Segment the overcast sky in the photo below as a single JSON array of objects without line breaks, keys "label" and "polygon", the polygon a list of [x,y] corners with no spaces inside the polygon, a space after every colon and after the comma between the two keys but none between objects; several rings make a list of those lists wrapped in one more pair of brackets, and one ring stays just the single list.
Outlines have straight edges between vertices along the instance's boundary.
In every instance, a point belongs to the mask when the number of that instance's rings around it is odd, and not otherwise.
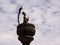
[{"label": "overcast sky", "polygon": [[[22,5],[24,9],[21,11],[25,11],[27,15],[28,18],[29,16],[29,23],[30,23],[34,24],[36,28],[34,29],[36,29],[36,33],[34,37],[34,41],[31,42],[31,45],[60,45],[60,0],[0,0],[0,45],[22,45],[21,42],[18,41],[18,37],[16,33],[16,28],[18,24],[17,21],[18,8],[19,9]],[[22,19],[23,19],[21,14],[20,17],[20,23],[22,23]]]}]

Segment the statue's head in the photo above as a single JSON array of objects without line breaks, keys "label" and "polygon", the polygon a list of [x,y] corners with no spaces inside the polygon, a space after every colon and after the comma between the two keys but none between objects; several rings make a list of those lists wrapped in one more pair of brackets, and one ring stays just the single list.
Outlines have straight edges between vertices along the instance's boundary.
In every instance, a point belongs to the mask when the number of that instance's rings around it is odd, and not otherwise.
[{"label": "statue's head", "polygon": [[21,13],[25,16],[26,16],[26,13],[24,12]]}]

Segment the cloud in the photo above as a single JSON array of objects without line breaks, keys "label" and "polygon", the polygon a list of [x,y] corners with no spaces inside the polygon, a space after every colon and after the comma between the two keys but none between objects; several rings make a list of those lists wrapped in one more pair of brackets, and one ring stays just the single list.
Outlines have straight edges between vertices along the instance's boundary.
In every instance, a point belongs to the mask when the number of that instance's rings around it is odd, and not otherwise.
[{"label": "cloud", "polygon": [[[23,3],[23,8],[25,9],[21,11],[25,11],[30,20],[29,19],[29,23],[33,23],[34,24],[36,28],[35,27],[36,31],[36,35],[33,37],[35,38],[34,41],[31,42],[31,45],[33,44],[36,45],[60,45],[60,39],[59,41],[60,37],[60,11],[59,13],[60,10],[59,5],[60,7],[59,3],[60,5],[59,0],[13,0],[11,3],[11,0],[1,0],[0,3],[0,45],[15,45],[19,44],[17,45],[21,44],[17,39],[16,31],[17,21],[17,15],[18,9]],[[22,15],[20,15],[20,20],[22,23]],[[36,3],[37,2],[39,3]]]},{"label": "cloud", "polygon": [[[17,45],[18,40],[17,40],[16,36],[12,33],[13,34],[9,34],[8,32],[6,33],[0,33],[0,44],[3,45],[9,45],[7,44],[12,45]],[[15,40],[16,40],[16,41],[15,42]]]},{"label": "cloud", "polygon": [[1,9],[2,11],[1,12],[5,11],[3,12],[5,13],[16,13],[16,9],[17,7],[16,6],[18,5],[12,4],[2,4],[2,6],[0,8],[3,8]]},{"label": "cloud", "polygon": [[10,2],[10,0],[0,0],[0,3],[3,4],[9,4]]}]

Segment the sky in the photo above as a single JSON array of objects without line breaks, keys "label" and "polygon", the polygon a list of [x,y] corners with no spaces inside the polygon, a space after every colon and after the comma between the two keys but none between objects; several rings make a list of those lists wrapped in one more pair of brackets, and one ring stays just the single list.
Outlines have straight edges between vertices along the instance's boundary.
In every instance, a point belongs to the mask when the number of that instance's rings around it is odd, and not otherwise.
[{"label": "sky", "polygon": [[[17,17],[18,11],[21,6],[23,7],[23,10],[22,11],[26,12],[27,17],[29,17],[29,23],[31,23],[35,25],[36,34],[34,35],[34,39],[31,43],[31,45],[60,45],[60,0],[0,0],[0,45],[22,45],[20,41],[18,41],[18,35],[16,33],[17,28],[16,28],[18,24],[17,21]],[[20,16],[20,23],[22,23],[23,19],[22,13]]]}]

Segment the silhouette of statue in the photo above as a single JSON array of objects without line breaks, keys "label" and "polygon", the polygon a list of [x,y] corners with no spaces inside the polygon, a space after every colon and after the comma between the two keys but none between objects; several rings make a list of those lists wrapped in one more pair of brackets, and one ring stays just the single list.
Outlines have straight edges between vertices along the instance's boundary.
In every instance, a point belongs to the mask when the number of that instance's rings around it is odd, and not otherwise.
[{"label": "silhouette of statue", "polygon": [[24,15],[23,19],[24,17],[23,23],[27,23],[29,19],[30,18],[26,18],[26,13],[24,12],[21,13]]},{"label": "silhouette of statue", "polygon": [[[22,18],[24,18],[23,23],[27,23],[29,19],[30,18],[26,18],[26,14],[27,13],[23,12],[22,13],[24,17]],[[19,15],[21,14],[21,10],[24,8],[20,7],[19,9],[18,16],[18,24],[20,24],[19,19]]]}]

